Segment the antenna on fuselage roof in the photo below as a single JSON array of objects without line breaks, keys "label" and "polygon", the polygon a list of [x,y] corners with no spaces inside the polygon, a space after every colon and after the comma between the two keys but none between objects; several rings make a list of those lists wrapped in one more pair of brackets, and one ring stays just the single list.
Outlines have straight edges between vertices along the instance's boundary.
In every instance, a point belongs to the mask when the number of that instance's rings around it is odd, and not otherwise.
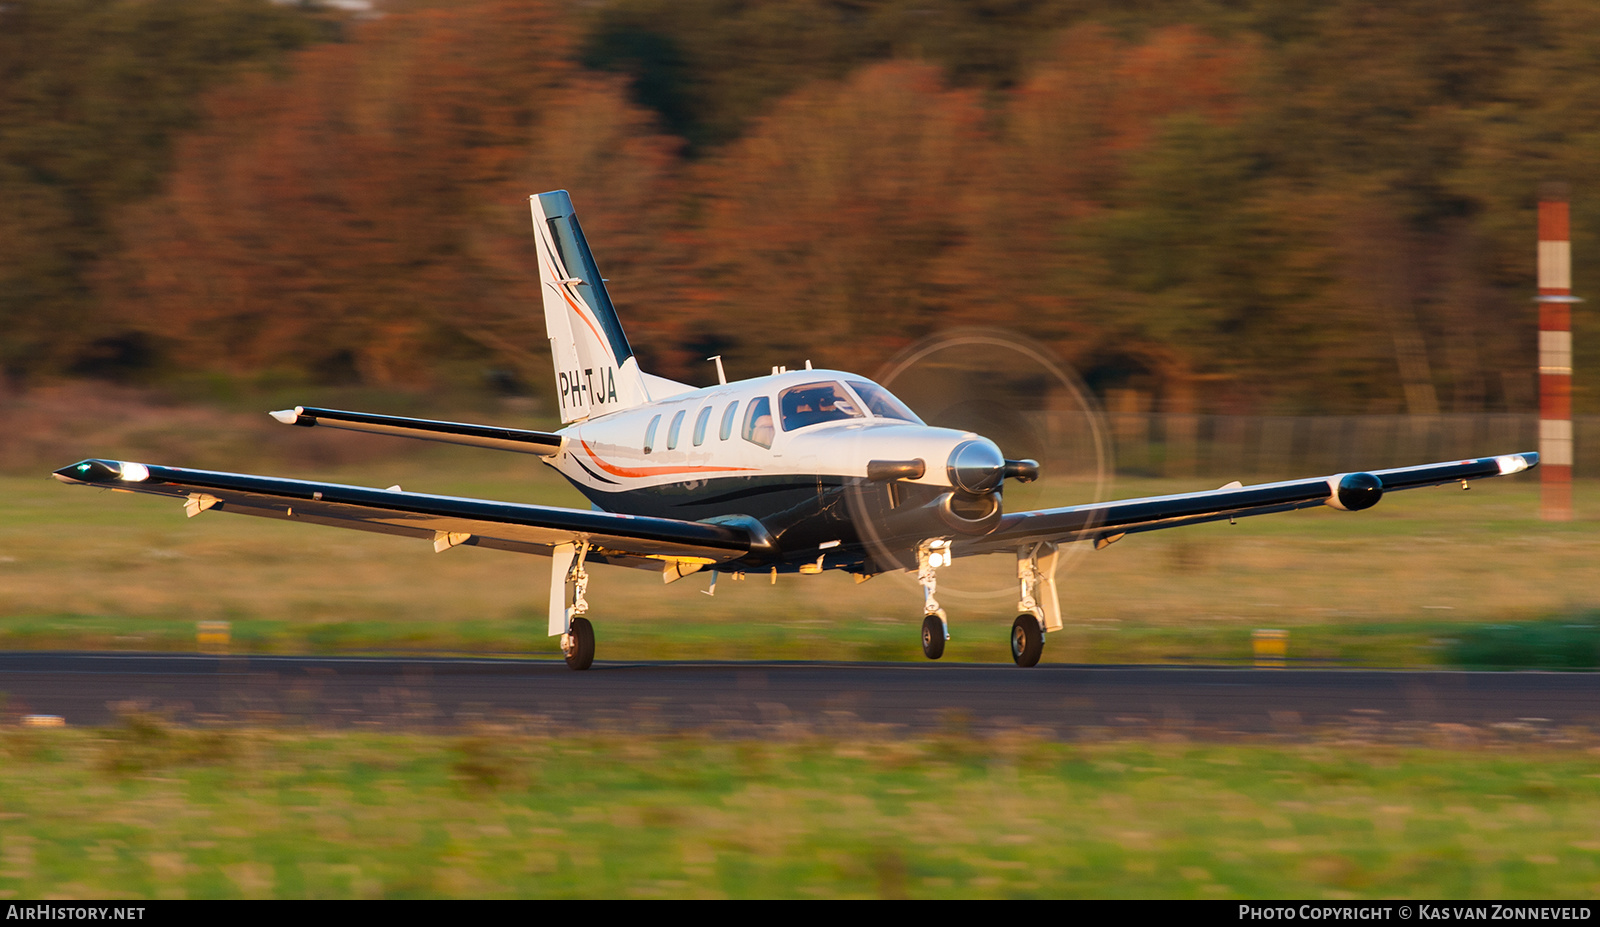
[{"label": "antenna on fuselage roof", "polygon": [[805,370],[812,370],[813,368],[812,361],[808,358],[805,363]]},{"label": "antenna on fuselage roof", "polygon": [[714,362],[718,377],[719,385],[727,385],[727,381],[722,361],[722,354],[707,358],[706,360]]}]

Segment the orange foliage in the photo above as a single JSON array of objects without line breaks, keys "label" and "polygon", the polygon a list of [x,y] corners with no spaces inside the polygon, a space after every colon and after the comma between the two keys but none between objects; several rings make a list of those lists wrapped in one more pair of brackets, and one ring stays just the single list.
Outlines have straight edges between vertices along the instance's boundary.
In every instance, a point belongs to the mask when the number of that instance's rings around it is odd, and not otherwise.
[{"label": "orange foliage", "polygon": [[[130,252],[112,269],[115,310],[128,322],[176,343],[184,366],[213,366],[235,373],[286,366],[382,384],[417,383],[453,356],[500,355],[514,363],[543,343],[542,325],[505,327],[507,316],[538,318],[537,295],[525,269],[507,266],[498,243],[485,246],[485,229],[526,239],[526,193],[560,181],[541,163],[587,168],[586,178],[601,187],[645,161],[647,170],[661,168],[664,146],[616,144],[620,136],[645,136],[646,120],[622,102],[616,88],[580,79],[568,61],[572,33],[553,4],[482,2],[446,9],[394,14],[362,26],[353,41],[301,53],[287,81],[259,77],[211,96],[207,128],[182,141],[168,193],[130,215],[124,230]],[[653,186],[654,175],[621,189]],[[508,183],[523,191],[520,198],[505,195]]]},{"label": "orange foliage", "polygon": [[1167,117],[1186,112],[1224,123],[1238,117],[1241,76],[1251,67],[1252,52],[1181,27],[1155,32],[1144,45],[1126,45],[1096,27],[1070,30],[1029,80],[986,111],[972,92],[944,88],[936,68],[900,61],[864,69],[842,84],[814,85],[795,93],[696,175],[706,205],[690,288],[678,294],[684,310],[707,321],[759,318],[760,333],[735,324],[732,335],[780,353],[741,360],[752,374],[764,363],[798,364],[808,352],[819,362],[870,369],[900,345],[935,328],[958,324],[1004,325],[1052,340],[1067,353],[1081,355],[1116,328],[1094,311],[1108,296],[1074,226],[1106,210],[1123,187],[1128,162],[1158,135]]},{"label": "orange foliage", "polygon": [[1125,328],[1105,308],[1126,305],[1083,235],[1126,191],[1128,167],[1177,113],[1225,124],[1240,114],[1239,90],[1253,51],[1177,27],[1132,46],[1089,26],[1067,32],[1028,81],[987,105],[976,92],[948,88],[932,65],[898,60],[863,68],[842,82],[809,84],[782,100],[741,139],[683,173],[676,141],[662,136],[615,82],[586,76],[567,63],[572,32],[551,5],[488,1],[395,15],[364,25],[351,42],[301,53],[286,81],[259,77],[211,96],[207,127],[183,140],[167,194],[132,212],[124,227],[129,252],[107,272],[115,309],[125,321],[176,346],[182,364],[240,372],[285,367],[379,384],[417,384],[454,358],[518,368],[531,383],[549,380],[525,197],[547,189],[571,189],[637,348],[652,371],[703,383],[705,354],[726,350],[735,375],[804,362],[869,371],[908,339],[954,324],[1011,325],[1078,356]]},{"label": "orange foliage", "polygon": [[693,288],[680,294],[690,311],[743,342],[757,336],[776,356],[737,358],[736,365],[756,374],[764,362],[799,366],[808,350],[819,364],[843,367],[869,365],[884,357],[883,343],[928,331],[941,322],[948,298],[933,281],[933,268],[960,236],[963,189],[983,180],[970,172],[982,145],[982,112],[973,94],[943,89],[937,69],[921,63],[893,62],[864,69],[842,84],[813,85],[785,99],[746,136],[696,174],[705,212],[694,252]]}]

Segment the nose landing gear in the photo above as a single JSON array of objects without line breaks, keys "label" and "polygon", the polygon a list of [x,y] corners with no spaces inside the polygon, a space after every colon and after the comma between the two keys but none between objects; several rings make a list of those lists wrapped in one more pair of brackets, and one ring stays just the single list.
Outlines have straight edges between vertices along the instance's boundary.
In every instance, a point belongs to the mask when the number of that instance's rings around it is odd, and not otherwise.
[{"label": "nose landing gear", "polygon": [[934,539],[922,543],[918,549],[918,579],[923,588],[925,599],[925,613],[922,625],[922,648],[926,659],[937,660],[942,656],[949,636],[947,616],[935,598],[936,587],[936,568],[951,564],[950,540]]},{"label": "nose landing gear", "polygon": [[938,660],[943,654],[948,635],[943,617],[939,614],[930,614],[925,616],[922,625],[922,648],[925,656],[931,660]]}]

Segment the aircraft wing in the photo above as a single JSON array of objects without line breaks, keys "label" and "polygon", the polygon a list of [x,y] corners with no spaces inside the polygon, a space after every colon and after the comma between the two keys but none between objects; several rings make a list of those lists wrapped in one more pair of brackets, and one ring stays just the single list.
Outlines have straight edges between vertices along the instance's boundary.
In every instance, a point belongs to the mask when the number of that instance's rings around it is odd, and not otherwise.
[{"label": "aircraft wing", "polygon": [[1372,506],[1387,492],[1502,476],[1538,466],[1538,453],[1525,453],[1247,486],[1236,483],[1211,491],[1087,504],[1003,515],[999,526],[988,535],[956,545],[960,554],[977,554],[1016,549],[1030,543],[1092,540],[1102,547],[1130,533],[1328,505],[1337,509],[1354,511]]},{"label": "aircraft wing", "polygon": [[734,526],[389,490],[261,476],[92,459],[56,470],[53,475],[63,482],[166,496],[182,501],[190,517],[205,511],[222,511],[397,535],[431,541],[437,551],[464,544],[549,556],[554,545],[589,541],[591,561],[660,570],[672,563],[705,565],[739,559],[755,546],[748,532]]}]

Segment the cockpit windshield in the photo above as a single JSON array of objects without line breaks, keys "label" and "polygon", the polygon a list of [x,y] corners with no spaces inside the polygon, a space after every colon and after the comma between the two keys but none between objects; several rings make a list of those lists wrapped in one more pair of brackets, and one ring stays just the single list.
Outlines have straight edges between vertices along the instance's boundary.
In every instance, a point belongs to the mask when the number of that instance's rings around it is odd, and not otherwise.
[{"label": "cockpit windshield", "polygon": [[898,419],[919,424],[924,424],[920,418],[884,387],[862,380],[852,380],[847,383],[862,400],[873,415],[882,418]]},{"label": "cockpit windshield", "polygon": [[779,399],[782,428],[787,432],[819,423],[843,419],[865,417],[855,401],[839,382],[818,382],[789,388],[780,393]]}]

